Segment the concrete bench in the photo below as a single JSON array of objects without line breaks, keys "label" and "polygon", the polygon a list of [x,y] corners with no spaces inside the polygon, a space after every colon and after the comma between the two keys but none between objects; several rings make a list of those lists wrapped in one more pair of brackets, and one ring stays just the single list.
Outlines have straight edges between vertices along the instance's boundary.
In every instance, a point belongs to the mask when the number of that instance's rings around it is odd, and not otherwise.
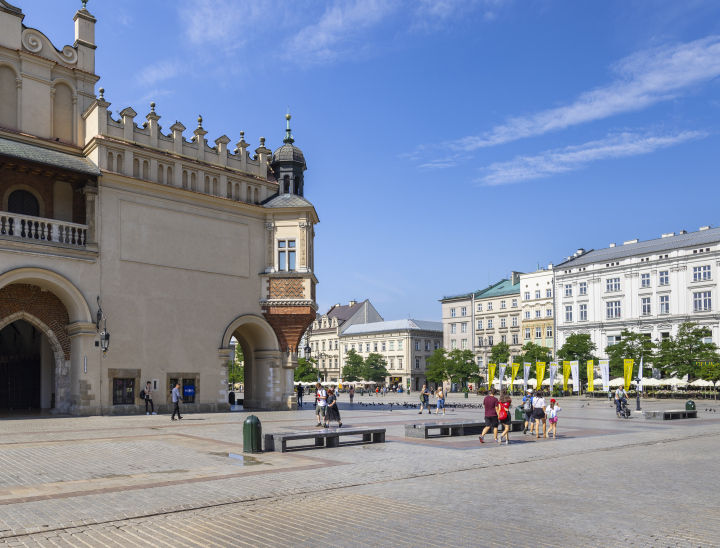
[{"label": "concrete bench", "polygon": [[[440,421],[409,424],[405,424],[405,437],[428,439],[430,430],[439,430],[439,435],[443,436],[454,436],[477,435],[481,434],[485,426],[485,420],[480,421]],[[524,427],[524,421],[518,421],[512,420],[510,426],[510,432],[522,431]],[[503,430],[502,425],[499,425],[499,431]]]},{"label": "concrete bench", "polygon": [[386,429],[382,428],[339,428],[337,429],[322,429],[300,432],[293,432],[269,434],[264,434],[264,449],[266,452],[273,451],[278,451],[282,453],[287,452],[287,441],[310,439],[315,439],[315,447],[339,447],[339,436],[357,436],[362,435],[362,441],[376,443],[385,443],[385,437]]},{"label": "concrete bench", "polygon": [[662,420],[673,420],[682,419],[697,418],[697,410],[670,410],[666,411],[645,411],[645,419]]}]

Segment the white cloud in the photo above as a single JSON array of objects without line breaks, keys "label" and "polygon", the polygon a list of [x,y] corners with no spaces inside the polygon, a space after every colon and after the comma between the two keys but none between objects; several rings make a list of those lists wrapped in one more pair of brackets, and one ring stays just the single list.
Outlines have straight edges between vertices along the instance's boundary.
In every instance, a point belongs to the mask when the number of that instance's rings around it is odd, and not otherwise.
[{"label": "white cloud", "polygon": [[416,21],[413,28],[433,29],[444,24],[449,20],[457,20],[469,13],[476,11],[481,11],[484,19],[489,21],[495,19],[500,8],[511,3],[513,0],[420,0],[415,11]]},{"label": "white cloud", "polygon": [[276,11],[277,6],[271,1],[256,2],[251,0],[185,0],[180,5],[180,16],[185,26],[185,32],[191,42],[196,44],[211,43],[224,43],[230,47],[235,46],[245,41],[245,34],[264,21],[268,21],[268,14]]},{"label": "white cloud", "polygon": [[553,175],[581,169],[588,163],[599,160],[619,158],[651,153],[656,150],[707,137],[709,133],[697,131],[685,131],[672,135],[655,135],[651,133],[641,134],[627,132],[608,136],[604,139],[590,142],[577,146],[571,146],[558,150],[547,151],[535,156],[519,156],[510,161],[493,163],[487,168],[491,173],[478,180],[484,185],[501,185],[548,177]]},{"label": "white cloud", "polygon": [[712,36],[693,42],[643,51],[630,56],[615,64],[612,69],[618,76],[615,81],[605,86],[583,93],[570,105],[546,110],[532,115],[515,117],[485,133],[446,143],[450,148],[468,151],[499,145],[524,138],[536,136],[592,121],[602,119],[622,113],[641,110],[659,102],[677,98],[689,89],[720,76],[720,36]]},{"label": "white cloud", "polygon": [[140,84],[148,86],[153,86],[159,82],[172,78],[182,73],[184,69],[182,64],[180,62],[173,60],[166,60],[144,68],[135,76]]}]

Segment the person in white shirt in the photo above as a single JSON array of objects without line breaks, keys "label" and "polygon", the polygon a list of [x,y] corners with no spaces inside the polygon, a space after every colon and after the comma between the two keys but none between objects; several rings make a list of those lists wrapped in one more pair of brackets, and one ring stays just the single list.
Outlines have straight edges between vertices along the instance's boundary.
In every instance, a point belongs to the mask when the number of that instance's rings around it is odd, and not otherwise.
[{"label": "person in white shirt", "polygon": [[556,437],[557,425],[558,420],[557,413],[563,409],[557,404],[556,399],[551,399],[550,403],[545,410],[550,424],[549,432],[553,434],[553,439],[557,438]]},{"label": "person in white shirt", "polygon": [[317,427],[324,426],[327,408],[327,392],[323,389],[321,384],[318,382],[316,385],[316,409]]},{"label": "person in white shirt", "polygon": [[154,406],[151,393],[152,395],[151,383],[152,382],[148,381],[144,390],[145,394],[144,393],[144,398],[146,411],[146,415],[152,414],[148,410],[148,404],[153,415],[158,414],[154,410]]},{"label": "person in white shirt", "polygon": [[532,400],[533,412],[533,416],[535,420],[536,430],[536,439],[539,438],[540,424],[542,421],[543,429],[543,437],[547,439],[547,418],[545,412],[545,402],[542,391],[537,391]]},{"label": "person in white shirt", "polygon": [[176,420],[175,415],[177,412],[178,419],[182,419],[180,412],[179,403],[182,402],[182,398],[180,394],[180,383],[177,383],[175,387],[173,388],[172,393],[172,401],[174,404],[174,410],[172,415],[171,420]]}]

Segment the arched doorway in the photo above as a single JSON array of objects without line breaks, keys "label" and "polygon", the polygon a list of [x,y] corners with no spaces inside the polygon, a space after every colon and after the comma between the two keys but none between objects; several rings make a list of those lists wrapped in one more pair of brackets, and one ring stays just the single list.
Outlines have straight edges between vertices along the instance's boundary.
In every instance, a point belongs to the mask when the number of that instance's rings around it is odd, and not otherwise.
[{"label": "arched doorway", "polygon": [[292,395],[293,381],[293,370],[284,368],[278,339],[269,323],[262,317],[251,315],[244,315],[233,321],[225,331],[220,352],[222,366],[226,368],[230,355],[230,341],[234,337],[243,350],[244,358],[244,407],[248,409],[288,409],[287,398]]}]

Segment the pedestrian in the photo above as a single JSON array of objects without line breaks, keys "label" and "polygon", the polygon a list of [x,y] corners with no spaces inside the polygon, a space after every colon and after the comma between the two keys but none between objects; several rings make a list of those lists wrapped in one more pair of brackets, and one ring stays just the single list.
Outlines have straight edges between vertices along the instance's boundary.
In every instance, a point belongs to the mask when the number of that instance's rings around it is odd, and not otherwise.
[{"label": "pedestrian", "polygon": [[297,398],[298,408],[302,408],[303,404],[304,388],[302,384],[298,384],[297,389]]},{"label": "pedestrian", "polygon": [[178,419],[183,419],[180,413],[180,409],[179,404],[183,401],[180,392],[180,383],[178,382],[172,391],[172,401],[174,405],[174,410],[172,415],[171,420],[176,420],[175,415],[177,414]]},{"label": "pedestrian", "polygon": [[375,391],[376,397],[376,398],[379,397],[379,387],[376,387]]},{"label": "pedestrian", "polygon": [[442,387],[438,387],[435,391],[435,396],[437,397],[436,412],[436,416],[440,410],[442,408],[442,414],[445,415],[445,402],[444,393]]},{"label": "pedestrian", "polygon": [[338,427],[342,426],[339,410],[337,402],[337,397],[335,392],[332,388],[327,391],[327,409],[325,422],[325,426],[329,427],[331,421],[338,421]]},{"label": "pedestrian", "polygon": [[557,425],[558,420],[557,413],[563,409],[557,404],[555,399],[550,399],[550,405],[547,406],[546,411],[550,425],[549,431],[553,434],[553,439],[557,438],[556,437]]},{"label": "pedestrian", "polygon": [[316,386],[315,394],[316,398],[316,414],[317,422],[316,426],[319,427],[324,426],[326,414],[327,398],[327,393],[322,387],[321,383],[317,381]]},{"label": "pedestrian", "polygon": [[502,443],[502,438],[505,437],[505,444],[509,444],[509,434],[511,423],[510,408],[512,401],[506,390],[502,390],[496,411],[497,411],[499,424],[503,425],[504,429],[500,436],[500,440]]},{"label": "pedestrian", "polygon": [[418,414],[422,414],[424,406],[428,409],[428,414],[432,414],[429,407],[429,399],[430,393],[424,384],[420,394],[421,407]]},{"label": "pedestrian", "polygon": [[533,416],[533,410],[532,403],[533,393],[532,389],[528,389],[526,396],[523,397],[523,407],[525,415],[525,424],[523,434],[527,433],[528,427],[532,436],[535,430],[535,424]]},{"label": "pedestrian", "polygon": [[545,402],[542,391],[537,391],[534,398],[532,400],[533,412],[533,416],[535,420],[536,432],[536,438],[539,438],[540,426],[541,421],[543,425],[543,437],[547,439],[547,420],[545,412]]},{"label": "pedestrian", "polygon": [[622,404],[623,400],[627,401],[627,393],[623,387],[619,386],[615,392],[614,396],[615,400],[616,408],[616,412],[619,419],[621,415]]},{"label": "pedestrian", "polygon": [[484,437],[492,428],[494,437],[494,442],[498,442],[497,434],[498,432],[498,418],[497,409],[499,401],[495,396],[497,392],[496,388],[491,388],[490,393],[483,399],[483,405],[485,412],[485,426],[479,438],[480,443],[484,443]]},{"label": "pedestrian", "polygon": [[[146,415],[150,415],[150,414],[154,415],[158,414],[154,410],[154,405],[152,397],[151,381],[148,381],[144,390],[144,396],[143,398],[145,402]],[[148,412],[148,403],[150,407],[150,412]]]},{"label": "pedestrian", "polygon": [[350,403],[353,404],[353,401],[355,393],[355,389],[353,385],[351,385],[349,389],[349,393]]}]

